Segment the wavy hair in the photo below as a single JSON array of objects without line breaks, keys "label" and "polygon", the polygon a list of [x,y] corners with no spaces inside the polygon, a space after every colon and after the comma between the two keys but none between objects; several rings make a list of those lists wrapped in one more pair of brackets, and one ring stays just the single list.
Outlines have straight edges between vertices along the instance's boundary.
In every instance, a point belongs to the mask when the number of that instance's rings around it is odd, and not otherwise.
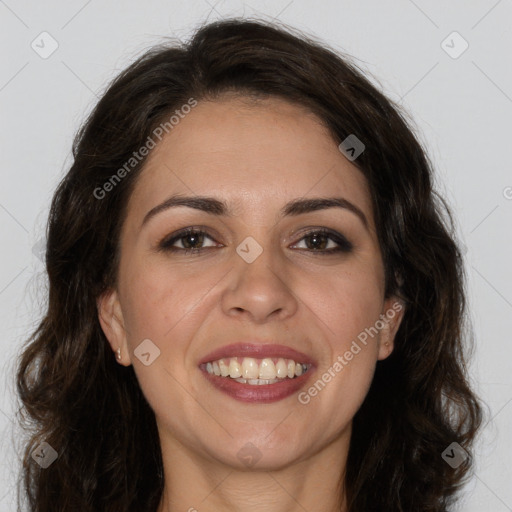
[{"label": "wavy hair", "polygon": [[[98,192],[147,140],[157,127],[190,99],[214,100],[227,92],[245,97],[278,97],[307,108],[323,122],[337,144],[354,133],[367,147],[354,163],[365,176],[370,188],[378,236],[384,263],[386,296],[398,295],[407,307],[395,340],[395,348],[390,358],[378,362],[370,391],[355,417],[346,470],[339,487],[345,490],[350,512],[445,512],[452,505],[472,468],[472,446],[482,420],[481,405],[471,388],[466,366],[468,333],[463,264],[447,203],[433,190],[433,168],[406,115],[377,89],[351,59],[290,28],[258,20],[229,19],[201,26],[187,43],[166,42],[149,49],[113,80],[75,137],[72,164],[53,195],[47,228],[46,268],[49,281],[48,303],[44,316],[19,356],[16,379],[21,418],[28,432],[19,489],[31,512],[70,511],[155,512],[163,491],[163,466],[155,417],[138,384],[133,368],[117,365],[99,323],[96,301],[102,292],[115,285],[119,253],[119,237],[128,199],[147,158],[143,158],[100,199]],[[30,454],[44,440],[58,452],[58,459],[45,470],[34,463]],[[442,452],[454,441],[464,448],[469,456],[455,470],[442,459]]]}]

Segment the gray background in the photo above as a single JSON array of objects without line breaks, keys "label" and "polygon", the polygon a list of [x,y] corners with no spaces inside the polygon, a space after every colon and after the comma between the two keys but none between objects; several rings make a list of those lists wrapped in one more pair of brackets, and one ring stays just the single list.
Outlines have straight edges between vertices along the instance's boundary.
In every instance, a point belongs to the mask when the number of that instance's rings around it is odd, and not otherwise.
[{"label": "gray background", "polygon": [[[1,384],[7,391],[0,395],[0,512],[15,511],[15,485],[19,443],[12,421],[14,410],[13,359],[41,315],[46,280],[39,250],[52,191],[70,163],[71,138],[111,78],[163,35],[186,39],[200,22],[230,16],[275,18],[322,39],[336,49],[355,56],[362,67],[373,75],[391,98],[400,102],[410,113],[438,171],[438,189],[447,197],[457,218],[458,231],[466,249],[469,299],[476,340],[475,356],[470,368],[477,390],[489,405],[489,420],[478,446],[476,474],[467,487],[459,509],[470,512],[512,512],[512,389],[510,332],[512,327],[512,248],[510,226],[512,211],[512,177],[510,160],[512,99],[512,1],[478,0],[453,2],[416,0],[328,1],[285,0],[244,2],[225,0],[119,2],[86,0],[56,1],[0,0],[0,137],[2,146],[0,173],[0,312]],[[52,44],[59,44],[56,51],[47,57]],[[56,42],[40,34],[46,30]],[[470,45],[463,54],[464,40]]]}]

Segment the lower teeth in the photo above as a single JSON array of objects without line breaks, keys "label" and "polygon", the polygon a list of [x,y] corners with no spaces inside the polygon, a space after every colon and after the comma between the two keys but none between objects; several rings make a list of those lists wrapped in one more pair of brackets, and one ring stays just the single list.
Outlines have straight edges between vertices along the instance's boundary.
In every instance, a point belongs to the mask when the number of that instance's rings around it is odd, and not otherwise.
[{"label": "lower teeth", "polygon": [[254,385],[262,385],[273,384],[280,381],[285,380],[283,379],[277,379],[279,378],[269,380],[263,379],[252,379],[236,378],[235,381],[240,383]]}]

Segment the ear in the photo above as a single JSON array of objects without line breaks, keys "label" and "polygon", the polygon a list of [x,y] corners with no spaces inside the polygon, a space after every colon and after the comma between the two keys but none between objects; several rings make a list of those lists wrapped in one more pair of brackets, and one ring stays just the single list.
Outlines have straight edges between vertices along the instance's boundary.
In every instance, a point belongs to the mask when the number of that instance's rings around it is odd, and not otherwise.
[{"label": "ear", "polygon": [[382,322],[382,329],[380,329],[379,344],[378,360],[386,359],[392,352],[394,348],[394,339],[401,323],[405,312],[405,306],[402,300],[398,299],[396,296],[392,296],[385,300],[382,313],[379,318]]},{"label": "ear", "polygon": [[114,353],[117,362],[128,367],[131,363],[130,355],[122,311],[117,292],[115,289],[109,289],[102,294],[97,300],[97,304],[98,316],[101,327]]}]

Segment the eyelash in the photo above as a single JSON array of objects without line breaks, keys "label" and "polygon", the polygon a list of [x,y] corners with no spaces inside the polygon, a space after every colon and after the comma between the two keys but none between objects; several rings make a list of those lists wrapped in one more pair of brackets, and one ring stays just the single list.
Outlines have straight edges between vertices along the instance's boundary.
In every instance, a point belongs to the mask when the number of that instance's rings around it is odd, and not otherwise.
[{"label": "eyelash", "polygon": [[[193,254],[197,255],[205,250],[211,249],[215,247],[188,248],[173,247],[174,243],[190,235],[194,235],[205,236],[214,242],[214,239],[205,230],[198,228],[190,227],[173,234],[170,238],[166,238],[159,243],[159,250],[166,252],[180,252],[186,255]],[[314,235],[325,236],[336,243],[339,247],[321,250],[309,249],[298,249],[308,251],[322,255],[328,255],[338,253],[348,253],[352,251],[353,245],[341,234],[325,228],[316,228],[305,233],[299,241],[294,244],[294,245],[303,240]]]}]

